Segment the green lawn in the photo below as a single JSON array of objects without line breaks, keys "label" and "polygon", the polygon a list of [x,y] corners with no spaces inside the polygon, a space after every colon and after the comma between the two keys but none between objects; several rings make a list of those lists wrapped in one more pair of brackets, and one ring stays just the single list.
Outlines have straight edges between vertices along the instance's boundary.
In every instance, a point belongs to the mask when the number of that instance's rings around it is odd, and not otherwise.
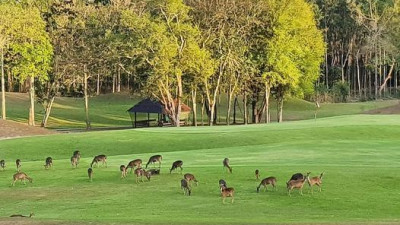
[{"label": "green lawn", "polygon": [[[388,222],[400,224],[400,181],[399,172],[400,150],[400,116],[355,115],[266,125],[204,127],[194,128],[158,128],[57,135],[6,140],[0,141],[0,158],[7,160],[7,169],[0,173],[0,221],[12,214],[29,214],[32,210],[36,215],[33,221],[96,222],[118,224],[134,223],[213,224],[314,223],[354,223],[367,224]],[[135,158],[142,158],[145,162],[151,154],[163,154],[162,175],[153,177],[151,181],[137,184],[131,174],[124,180],[120,179],[119,166]],[[302,197],[295,190],[290,198],[285,191],[285,183],[293,173],[309,171],[315,176],[324,171],[323,191],[309,194],[306,186]],[[179,187],[182,176],[178,173],[168,174],[172,162],[179,159],[184,161],[184,171],[195,174],[200,183],[198,187],[193,187],[193,196],[185,197]],[[255,169],[260,169],[262,177],[276,176],[278,181],[278,191],[256,192]],[[33,184],[10,186],[15,169],[15,158],[22,159],[22,170],[34,179]],[[217,181],[222,178],[237,191],[234,204],[222,204]],[[97,154],[108,154],[108,168],[95,168],[93,182],[88,181],[86,172],[92,157]],[[76,148],[83,152],[79,169],[71,169],[68,159]],[[222,159],[229,156],[234,174],[228,174],[222,170]],[[54,158],[54,169],[44,171],[44,160],[48,155]]]},{"label": "green lawn", "polygon": [[[110,127],[123,126],[127,127],[132,125],[129,114],[125,111],[142,99],[136,96],[131,96],[125,93],[109,94],[90,98],[90,117],[93,127]],[[48,125],[49,128],[85,128],[85,116],[83,99],[79,98],[74,98],[58,97],[55,101]],[[368,110],[386,107],[398,104],[398,100],[390,100],[386,101],[378,101],[354,103],[332,104],[322,104],[318,112],[318,117],[329,117],[333,116],[358,114]],[[315,107],[314,103],[309,102],[302,100],[289,98],[284,104],[284,120],[301,120],[314,118]],[[28,94],[12,93],[7,93],[7,115],[9,119],[21,122],[27,122],[29,105]],[[221,97],[218,109],[218,121],[225,124],[226,112],[226,98]],[[39,125],[44,113],[44,109],[42,105],[36,104],[36,117],[37,123]],[[243,123],[243,110],[242,101],[239,101],[239,105],[237,109],[237,119],[238,123]],[[273,99],[271,99],[271,117],[272,121],[276,121],[276,105]],[[144,119],[148,115],[138,114],[139,118]],[[200,122],[200,107],[198,107],[198,119]],[[203,121],[207,120],[206,114]],[[155,119],[158,115],[152,115]]]}]

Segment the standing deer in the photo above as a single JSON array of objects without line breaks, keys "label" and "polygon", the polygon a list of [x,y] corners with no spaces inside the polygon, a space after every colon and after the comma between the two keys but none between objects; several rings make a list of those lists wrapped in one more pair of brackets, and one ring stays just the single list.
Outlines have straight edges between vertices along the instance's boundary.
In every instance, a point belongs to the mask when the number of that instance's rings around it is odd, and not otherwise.
[{"label": "standing deer", "polygon": [[19,159],[17,159],[16,162],[17,171],[19,172],[21,167],[21,160]]},{"label": "standing deer", "polygon": [[274,189],[276,190],[276,178],[274,177],[268,177],[264,179],[263,179],[257,188],[257,193],[258,193],[261,186],[264,186],[264,191],[268,190],[267,189],[267,185],[271,184]]},{"label": "standing deer", "polygon": [[135,166],[137,168],[141,168],[142,162],[142,160],[140,159],[137,159],[130,161],[126,167],[127,171],[130,167],[131,169],[131,174],[134,168],[135,170]]},{"label": "standing deer", "polygon": [[125,165],[121,165],[120,167],[121,175],[121,179],[126,177],[127,173],[127,169],[126,169]]},{"label": "standing deer", "polygon": [[78,159],[76,156],[72,156],[71,159],[71,164],[73,168],[77,168],[78,164],[79,164]]},{"label": "standing deer", "polygon": [[191,190],[189,185],[186,179],[182,179],[181,182],[181,188],[183,191],[184,195],[186,195],[190,196],[191,194]]},{"label": "standing deer", "polygon": [[231,197],[231,203],[235,202],[234,201],[234,188],[225,188],[227,187],[221,189],[221,194],[223,202],[224,205],[225,203],[226,196],[227,197]]},{"label": "standing deer", "polygon": [[222,179],[220,179],[219,182],[219,187],[222,194],[222,190],[226,188],[227,188],[227,186],[226,182]]},{"label": "standing deer", "polygon": [[184,178],[190,185],[191,181],[194,181],[197,187],[198,185],[198,181],[196,180],[194,175],[189,173],[186,173],[184,176]]},{"label": "standing deer", "polygon": [[79,161],[81,157],[81,155],[80,151],[77,150],[73,152],[73,156],[75,156],[78,160]]},{"label": "standing deer", "polygon": [[107,168],[107,159],[106,155],[97,155],[99,156],[95,156],[90,166],[91,167],[93,167],[93,163],[94,165],[95,163],[98,168],[98,162],[102,162],[102,165],[106,164],[105,165]]},{"label": "standing deer", "polygon": [[256,180],[258,181],[259,179],[260,173],[259,175],[259,171],[257,168],[255,171]]},{"label": "standing deer", "polygon": [[17,173],[13,175],[13,179],[12,186],[15,186],[15,182],[19,180],[23,181],[25,186],[26,183],[26,180],[29,180],[30,183],[32,183],[33,179],[28,176],[28,175],[23,172],[17,172]]},{"label": "standing deer", "polygon": [[45,169],[51,168],[53,166],[53,162],[51,157],[47,157],[45,161],[45,166],[44,164]]},{"label": "standing deer", "polygon": [[93,174],[93,170],[91,167],[87,169],[89,170],[87,171],[88,173],[89,180],[92,181]]},{"label": "standing deer", "polygon": [[159,169],[161,166],[162,156],[160,155],[154,155],[153,157],[152,155],[149,159],[148,163],[147,163],[145,168],[147,169],[148,165],[151,164],[155,164],[157,161],[159,164]]},{"label": "standing deer", "polygon": [[304,178],[304,175],[301,173],[296,173],[295,175],[294,173],[290,179],[291,180],[300,180]]},{"label": "standing deer", "polygon": [[183,161],[179,160],[178,160],[174,162],[173,162],[172,166],[170,170],[170,173],[174,170],[178,168],[178,167],[182,170],[180,170],[182,174],[183,167],[182,169]]},{"label": "standing deer", "polygon": [[321,176],[318,176],[310,178],[307,179],[309,185],[311,189],[311,193],[313,194],[313,186],[316,185],[319,187],[319,192],[321,192],[322,178],[322,177],[324,173],[323,171],[320,175]]},{"label": "standing deer", "polygon": [[149,180],[147,181],[150,181],[151,175],[151,173],[150,172],[146,172],[145,170],[141,168],[136,168],[138,169],[135,169],[134,173],[136,176],[136,183],[140,183],[138,182],[139,178],[140,175],[141,179],[141,182],[143,182],[143,176],[147,176],[145,177]]},{"label": "standing deer", "polygon": [[223,166],[225,169],[225,167],[230,171],[228,172],[232,173],[232,167],[230,167],[229,163],[229,159],[227,158],[226,157],[223,161]]},{"label": "standing deer", "polygon": [[3,171],[5,168],[5,160],[1,160],[0,162],[0,166],[2,169]]},{"label": "standing deer", "polygon": [[310,172],[309,172],[302,178],[304,179],[293,180],[289,180],[287,183],[288,195],[291,196],[291,194],[290,194],[293,189],[299,189],[301,195],[303,195],[302,190],[303,187],[305,183],[309,176]]}]

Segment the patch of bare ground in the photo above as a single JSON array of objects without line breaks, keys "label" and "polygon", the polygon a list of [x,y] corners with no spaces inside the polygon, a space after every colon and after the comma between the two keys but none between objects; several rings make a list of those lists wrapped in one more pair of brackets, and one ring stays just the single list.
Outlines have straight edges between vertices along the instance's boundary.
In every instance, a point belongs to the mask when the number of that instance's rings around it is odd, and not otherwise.
[{"label": "patch of bare ground", "polygon": [[364,112],[366,114],[378,114],[387,115],[396,114],[400,114],[400,102],[399,104],[392,106],[371,110]]},{"label": "patch of bare ground", "polygon": [[55,134],[57,132],[43,128],[38,127],[34,127],[23,124],[17,122],[5,120],[0,119],[0,140],[2,139],[6,139],[13,138],[30,136],[45,135]]}]

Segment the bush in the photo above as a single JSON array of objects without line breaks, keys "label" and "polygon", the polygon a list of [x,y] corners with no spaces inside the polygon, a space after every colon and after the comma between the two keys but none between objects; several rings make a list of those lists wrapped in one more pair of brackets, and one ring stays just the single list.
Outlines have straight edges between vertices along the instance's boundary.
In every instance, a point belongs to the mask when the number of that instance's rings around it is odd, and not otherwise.
[{"label": "bush", "polygon": [[347,99],[349,95],[350,91],[350,85],[346,82],[345,82],[339,81],[341,82],[336,82],[333,86],[332,90],[335,97],[337,101],[342,102],[347,102]]}]

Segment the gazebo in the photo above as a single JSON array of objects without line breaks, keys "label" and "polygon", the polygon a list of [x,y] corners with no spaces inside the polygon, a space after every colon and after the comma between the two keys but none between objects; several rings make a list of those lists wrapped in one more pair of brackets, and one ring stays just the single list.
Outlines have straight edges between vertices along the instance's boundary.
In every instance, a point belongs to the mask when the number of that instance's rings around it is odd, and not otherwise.
[{"label": "gazebo", "polygon": [[[158,122],[156,123],[158,126],[171,125],[168,121],[168,117],[166,114],[162,103],[158,101],[154,101],[150,99],[144,99],[129,109],[128,112],[130,115],[132,122],[132,124],[134,128],[139,127],[150,127],[150,123],[153,122]],[[181,119],[183,119],[184,120],[188,118],[191,111],[190,107],[182,103],[181,104]],[[137,113],[146,113],[147,115],[147,119],[143,120],[137,120]],[[150,119],[150,114],[157,114],[157,119]]]}]

